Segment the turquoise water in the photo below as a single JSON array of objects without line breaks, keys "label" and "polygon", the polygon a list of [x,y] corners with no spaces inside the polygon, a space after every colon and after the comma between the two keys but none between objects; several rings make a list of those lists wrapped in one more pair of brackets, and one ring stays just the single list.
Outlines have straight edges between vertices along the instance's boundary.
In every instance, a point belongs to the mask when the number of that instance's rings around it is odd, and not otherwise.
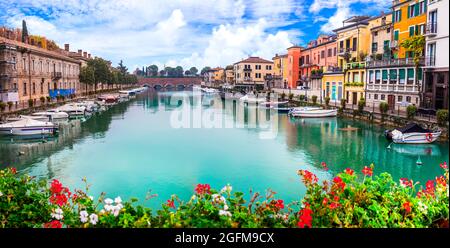
[{"label": "turquoise water", "polygon": [[[278,115],[272,111],[257,109],[251,106],[245,107],[231,101],[222,102],[217,96],[193,96],[190,92],[187,98],[174,96],[181,93],[147,91],[131,101],[119,104],[105,112],[99,113],[84,121],[73,121],[63,128],[59,137],[45,142],[1,139],[0,144],[0,166],[14,166],[22,173],[27,173],[42,178],[56,178],[71,188],[84,188],[83,177],[91,184],[90,195],[97,196],[104,191],[111,197],[120,196],[124,198],[137,197],[148,206],[157,207],[174,193],[188,201],[197,183],[208,183],[219,189],[228,183],[238,190],[248,194],[250,190],[262,192],[270,188],[278,193],[278,197],[287,201],[300,200],[306,190],[295,173],[300,169],[310,169],[322,179],[328,179],[348,167],[358,171],[373,162],[375,166],[374,174],[387,171],[397,179],[405,177],[424,182],[440,174],[439,162],[448,161],[448,142],[428,145],[392,145],[390,150],[386,148],[389,144],[384,137],[382,128],[364,123],[340,118],[312,119],[292,119],[283,114]],[[181,116],[190,116],[190,120],[183,123],[191,128],[178,128]],[[148,191],[159,196],[148,201],[144,200]],[[358,127],[358,131],[343,131],[338,129],[349,126]],[[329,165],[329,171],[323,170],[319,164],[323,161]],[[418,166],[416,162],[419,156],[424,165]]]}]

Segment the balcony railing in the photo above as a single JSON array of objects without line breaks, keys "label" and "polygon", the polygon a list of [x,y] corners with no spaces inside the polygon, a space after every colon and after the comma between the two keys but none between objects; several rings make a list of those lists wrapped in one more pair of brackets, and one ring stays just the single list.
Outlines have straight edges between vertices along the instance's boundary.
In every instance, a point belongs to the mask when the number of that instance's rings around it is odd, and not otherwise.
[{"label": "balcony railing", "polygon": [[327,73],[332,73],[341,72],[343,71],[341,67],[335,66],[328,66],[326,70]]},{"label": "balcony railing", "polygon": [[396,40],[394,40],[390,42],[389,46],[391,49],[395,49],[398,48],[398,41]]},{"label": "balcony railing", "polygon": [[435,56],[427,56],[425,59],[425,65],[428,66],[435,66],[435,60],[436,60]]},{"label": "balcony railing", "polygon": [[60,72],[52,72],[51,76],[52,74],[52,77],[53,80],[57,80],[61,78],[62,78],[62,73]]},{"label": "balcony railing", "polygon": [[339,48],[338,53],[339,56],[341,56],[345,54],[345,53],[349,53],[353,51],[352,50],[351,48],[341,48],[343,47]]},{"label": "balcony railing", "polygon": [[355,69],[362,69],[366,68],[366,62],[351,62],[346,64],[344,69],[350,69],[348,70]]},{"label": "balcony railing", "polygon": [[244,82],[249,82],[253,81],[251,77],[244,77]]},{"label": "balcony railing", "polygon": [[[379,67],[398,66],[413,66],[415,65],[414,60],[413,58],[403,58],[399,59],[392,59],[376,60],[368,61],[366,67],[370,68]],[[424,58],[420,58],[419,61],[419,65],[424,65]]]},{"label": "balcony railing", "polygon": [[246,72],[250,72],[253,70],[250,68],[244,68],[243,71]]},{"label": "balcony railing", "polygon": [[425,34],[426,35],[430,35],[428,36],[435,35],[437,34],[437,23],[428,23],[427,25],[426,23]]}]

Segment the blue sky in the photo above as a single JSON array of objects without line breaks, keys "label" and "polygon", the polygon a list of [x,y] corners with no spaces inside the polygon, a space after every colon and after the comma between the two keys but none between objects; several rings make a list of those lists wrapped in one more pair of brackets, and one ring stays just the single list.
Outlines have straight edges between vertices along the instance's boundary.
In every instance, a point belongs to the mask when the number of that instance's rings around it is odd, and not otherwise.
[{"label": "blue sky", "polygon": [[94,55],[110,60],[116,65],[122,58],[130,70],[146,65],[157,64],[160,68],[164,65],[172,66],[181,65],[185,68],[193,66],[200,68],[204,66],[226,66],[250,55],[271,59],[275,53],[285,53],[287,47],[293,44],[303,45],[323,33],[330,33],[334,28],[342,26],[342,20],[354,15],[376,15],[383,11],[388,12],[392,0],[200,0],[45,0],[0,0],[0,24],[12,27],[21,27],[21,20],[26,19],[30,33],[42,35],[54,40],[62,47],[64,43],[70,43],[72,50],[82,49]]}]

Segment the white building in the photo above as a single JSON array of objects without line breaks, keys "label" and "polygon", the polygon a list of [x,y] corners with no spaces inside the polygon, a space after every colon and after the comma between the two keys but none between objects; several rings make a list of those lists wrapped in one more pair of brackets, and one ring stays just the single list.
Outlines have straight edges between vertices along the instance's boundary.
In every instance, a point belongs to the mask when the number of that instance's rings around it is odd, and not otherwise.
[{"label": "white building", "polygon": [[427,23],[425,35],[426,37],[426,49],[425,51],[426,57],[424,70],[425,74],[424,99],[423,100],[424,107],[434,109],[448,109],[449,100],[448,96],[449,66],[449,0],[428,0],[427,17]]}]

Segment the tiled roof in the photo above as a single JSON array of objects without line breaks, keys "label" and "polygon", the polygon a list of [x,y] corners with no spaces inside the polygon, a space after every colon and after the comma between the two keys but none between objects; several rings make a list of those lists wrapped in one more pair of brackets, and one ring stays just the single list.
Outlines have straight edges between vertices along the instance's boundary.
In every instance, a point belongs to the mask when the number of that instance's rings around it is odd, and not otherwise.
[{"label": "tiled roof", "polygon": [[248,58],[243,60],[236,63],[234,64],[241,63],[273,63],[272,61],[266,60],[259,57],[250,57]]}]

